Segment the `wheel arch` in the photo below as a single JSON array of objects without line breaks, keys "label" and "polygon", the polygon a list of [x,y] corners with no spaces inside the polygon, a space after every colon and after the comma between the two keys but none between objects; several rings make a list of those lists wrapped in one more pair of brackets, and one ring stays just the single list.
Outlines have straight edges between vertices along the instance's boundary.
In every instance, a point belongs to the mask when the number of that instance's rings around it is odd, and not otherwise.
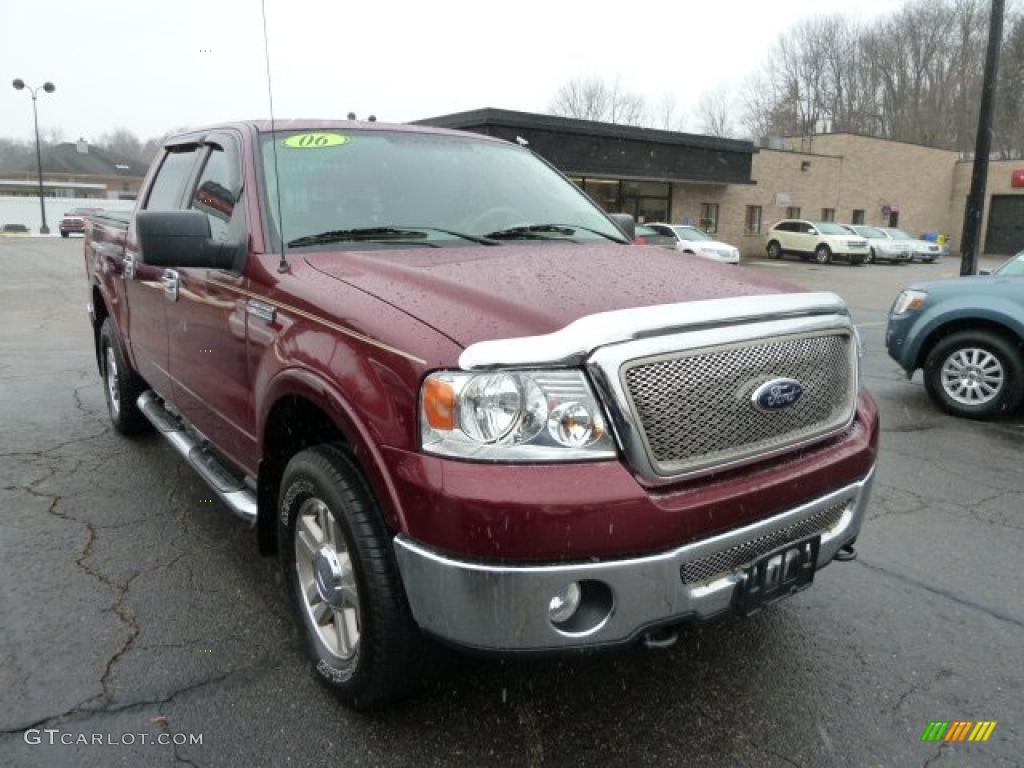
[{"label": "wheel arch", "polygon": [[292,456],[307,447],[325,443],[341,443],[351,451],[356,463],[368,481],[387,524],[393,530],[405,530],[405,523],[395,487],[375,441],[340,390],[321,376],[306,369],[286,369],[275,376],[260,399],[262,404],[259,415],[260,457],[257,479],[258,506],[257,533],[261,554],[272,554],[276,548],[276,512],[278,487],[286,465]]},{"label": "wheel arch", "polygon": [[91,293],[91,310],[90,314],[93,332],[94,349],[98,372],[103,375],[103,366],[100,353],[100,332],[105,319],[112,316],[105,296],[99,284],[93,282]]},{"label": "wheel arch", "polygon": [[988,331],[1002,336],[1019,348],[1024,344],[1024,337],[1021,332],[1002,320],[991,317],[956,317],[948,320],[931,329],[921,342],[914,360],[914,369],[922,368],[931,352],[941,340],[955,333],[963,331]]}]

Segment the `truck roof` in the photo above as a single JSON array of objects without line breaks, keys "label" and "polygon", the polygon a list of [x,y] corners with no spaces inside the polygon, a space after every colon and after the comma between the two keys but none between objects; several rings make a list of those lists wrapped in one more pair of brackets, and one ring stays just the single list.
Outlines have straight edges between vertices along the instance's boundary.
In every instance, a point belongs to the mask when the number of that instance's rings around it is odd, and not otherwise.
[{"label": "truck roof", "polygon": [[[342,119],[279,118],[273,122],[273,130],[280,131],[305,130],[313,131],[328,130],[395,131],[412,133],[445,135],[477,139],[507,144],[511,143],[501,139],[457,129],[451,129],[405,123],[392,123]],[[262,133],[269,133],[272,128],[272,122],[268,119],[227,122],[207,125],[169,135],[164,143],[173,143],[181,139],[228,128],[243,130],[247,129]]]}]

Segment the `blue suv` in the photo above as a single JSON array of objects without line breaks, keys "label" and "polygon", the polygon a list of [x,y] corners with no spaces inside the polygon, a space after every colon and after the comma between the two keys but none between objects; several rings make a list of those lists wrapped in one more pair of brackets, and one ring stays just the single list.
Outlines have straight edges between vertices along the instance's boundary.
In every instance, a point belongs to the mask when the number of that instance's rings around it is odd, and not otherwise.
[{"label": "blue suv", "polygon": [[916,283],[900,293],[890,310],[886,339],[888,353],[911,377],[916,369],[923,369],[925,387],[933,401],[942,409],[954,415],[978,419],[993,419],[1013,412],[1024,398],[1024,255],[1023,251],[990,275]]}]

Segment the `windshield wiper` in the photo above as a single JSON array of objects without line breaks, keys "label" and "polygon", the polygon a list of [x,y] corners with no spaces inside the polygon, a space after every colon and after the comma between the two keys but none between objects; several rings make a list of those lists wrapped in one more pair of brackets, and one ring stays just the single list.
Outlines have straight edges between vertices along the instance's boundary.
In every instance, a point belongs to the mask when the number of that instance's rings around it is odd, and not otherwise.
[{"label": "windshield wiper", "polygon": [[625,240],[592,228],[575,224],[535,224],[511,227],[489,233],[485,237],[496,240],[505,239],[525,238],[552,239],[543,237],[547,234],[560,235],[567,239],[577,231],[581,230],[595,234],[618,243],[625,243]]},{"label": "windshield wiper", "polygon": [[428,236],[424,232],[410,229],[401,229],[389,226],[387,227],[371,227],[337,230],[331,230],[316,234],[304,236],[288,241],[287,246],[292,247],[301,247],[311,245],[350,241],[422,240]]},{"label": "windshield wiper", "polygon": [[428,231],[438,232],[484,245],[500,245],[495,241],[477,236],[440,228],[424,226],[380,226],[327,231],[318,234],[305,236],[287,242],[288,247],[297,247],[338,242],[381,241],[412,241],[416,244],[439,248],[437,242],[424,242]]}]

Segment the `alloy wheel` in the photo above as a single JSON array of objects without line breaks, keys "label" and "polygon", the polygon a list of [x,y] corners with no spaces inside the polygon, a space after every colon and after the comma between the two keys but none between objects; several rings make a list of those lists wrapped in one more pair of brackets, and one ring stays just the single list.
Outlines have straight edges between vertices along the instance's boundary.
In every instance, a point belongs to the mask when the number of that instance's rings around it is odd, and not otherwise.
[{"label": "alloy wheel", "polygon": [[946,394],[955,401],[961,404],[971,406],[985,405],[999,396],[1005,383],[1005,370],[999,358],[985,349],[974,347],[965,347],[952,352],[944,362],[941,371],[941,383]]},{"label": "alloy wheel", "polygon": [[331,510],[320,498],[311,497],[302,504],[295,521],[295,564],[303,605],[321,642],[331,654],[347,662],[358,654],[361,629],[359,595],[351,557],[340,526]]},{"label": "alloy wheel", "polygon": [[107,393],[111,409],[116,417],[120,411],[120,382],[118,369],[115,355],[112,347],[107,346],[105,360]]}]

